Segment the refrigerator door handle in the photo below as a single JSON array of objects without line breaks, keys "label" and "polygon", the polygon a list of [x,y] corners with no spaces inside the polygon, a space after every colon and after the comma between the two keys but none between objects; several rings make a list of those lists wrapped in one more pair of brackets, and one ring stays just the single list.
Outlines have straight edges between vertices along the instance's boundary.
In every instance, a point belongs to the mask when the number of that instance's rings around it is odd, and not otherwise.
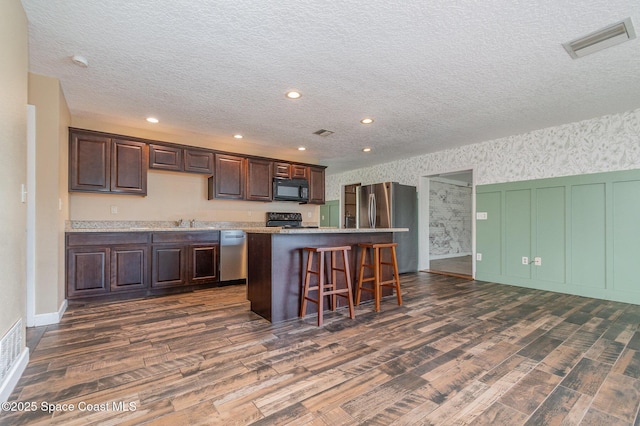
[{"label": "refrigerator door handle", "polygon": [[369,219],[371,229],[376,227],[376,198],[374,193],[372,193],[371,195],[370,193],[369,206]]}]

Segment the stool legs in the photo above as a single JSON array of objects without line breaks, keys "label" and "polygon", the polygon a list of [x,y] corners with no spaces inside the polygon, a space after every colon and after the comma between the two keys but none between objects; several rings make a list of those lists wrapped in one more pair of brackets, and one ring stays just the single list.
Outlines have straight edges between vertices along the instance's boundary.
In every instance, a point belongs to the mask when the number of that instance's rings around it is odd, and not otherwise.
[{"label": "stool legs", "polygon": [[[337,296],[341,296],[347,298],[348,302],[350,318],[355,319],[355,312],[352,295],[351,275],[349,269],[348,250],[350,250],[349,246],[337,247],[319,248],[307,247],[303,249],[308,252],[303,289],[303,293],[300,313],[300,317],[304,317],[306,312],[307,302],[308,301],[318,304],[318,326],[321,326],[323,322],[324,300],[325,296],[330,296],[331,309],[335,310],[337,306]],[[337,272],[343,272],[345,279],[345,288],[338,288],[337,282],[338,276]],[[342,258],[344,267],[343,269],[336,267],[336,252],[342,251]],[[318,269],[313,271],[313,260],[314,254],[318,254]],[[311,286],[311,275],[317,275],[318,279],[318,286]],[[331,254],[328,265],[325,264],[325,252],[330,252]],[[314,290],[317,291],[317,299],[309,298],[309,293]],[[326,265],[328,270],[324,271]]]},{"label": "stool legs", "polygon": [[[390,287],[395,289],[398,305],[402,305],[402,301],[396,253],[396,249],[397,243],[381,243],[377,244],[360,244],[361,252],[361,259],[359,269],[358,280],[356,290],[356,299],[355,304],[359,305],[362,291],[367,291],[373,293],[376,313],[380,311],[380,303],[382,296],[382,287]],[[393,273],[393,279],[385,281],[383,281],[383,266],[391,266]],[[390,249],[391,262],[384,262],[382,256],[382,249]],[[372,271],[372,276],[365,278],[365,267]],[[372,288],[362,287],[365,282],[372,282]],[[366,259],[370,254],[372,263],[367,263]]]}]

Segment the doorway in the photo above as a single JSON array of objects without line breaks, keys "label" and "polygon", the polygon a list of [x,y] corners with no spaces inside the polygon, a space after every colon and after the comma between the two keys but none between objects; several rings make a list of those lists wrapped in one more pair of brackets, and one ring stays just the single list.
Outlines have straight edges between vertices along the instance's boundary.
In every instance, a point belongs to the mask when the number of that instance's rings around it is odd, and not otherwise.
[{"label": "doorway", "polygon": [[343,202],[343,228],[357,228],[359,225],[359,192],[361,183],[357,183],[355,184],[345,185],[343,188],[342,198]]},{"label": "doorway", "polygon": [[443,275],[447,275],[473,279],[473,174],[471,169],[463,171],[428,176],[428,207],[427,211],[428,235],[428,255],[429,259],[427,272]]}]

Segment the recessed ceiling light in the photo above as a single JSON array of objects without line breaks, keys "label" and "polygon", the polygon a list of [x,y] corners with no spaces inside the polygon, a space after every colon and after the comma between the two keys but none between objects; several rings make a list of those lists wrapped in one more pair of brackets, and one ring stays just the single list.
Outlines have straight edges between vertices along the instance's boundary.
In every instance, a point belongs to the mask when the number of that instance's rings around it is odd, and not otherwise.
[{"label": "recessed ceiling light", "polygon": [[149,117],[145,120],[148,121],[150,123],[154,123],[154,124],[159,122],[159,120],[157,118],[153,117]]},{"label": "recessed ceiling light", "polygon": [[84,57],[80,55],[75,55],[71,57],[72,62],[77,65],[81,67],[86,68],[88,67],[88,60]]},{"label": "recessed ceiling light", "polygon": [[366,153],[371,151],[371,148],[370,148],[366,147],[368,148],[363,148],[363,149],[362,151]]},{"label": "recessed ceiling light", "polygon": [[374,120],[370,118],[365,118],[360,121],[363,124],[370,124],[374,122]]},{"label": "recessed ceiling light", "polygon": [[244,136],[240,134],[236,134],[232,136],[237,139],[242,139],[243,137]]},{"label": "recessed ceiling light", "polygon": [[300,93],[296,91],[290,91],[286,93],[285,96],[290,99],[298,99],[302,96],[301,93]]},{"label": "recessed ceiling light", "polygon": [[306,148],[302,146],[297,149],[300,151],[305,151],[306,149]]}]

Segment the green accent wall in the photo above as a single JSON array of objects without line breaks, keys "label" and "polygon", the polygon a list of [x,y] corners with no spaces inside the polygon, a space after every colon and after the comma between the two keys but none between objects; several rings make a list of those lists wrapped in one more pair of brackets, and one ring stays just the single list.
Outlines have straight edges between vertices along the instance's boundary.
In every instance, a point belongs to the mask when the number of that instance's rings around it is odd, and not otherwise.
[{"label": "green accent wall", "polygon": [[324,205],[320,206],[320,226],[325,227],[339,227],[339,200],[332,200],[330,201],[326,201]]},{"label": "green accent wall", "polygon": [[[480,280],[640,304],[640,283],[637,265],[640,265],[640,170],[624,171],[476,186],[476,213],[486,213],[486,219],[476,219],[476,252],[483,257],[476,262],[476,279]],[[522,257],[529,257],[530,265],[522,265]],[[533,264],[536,257],[541,257],[541,265]]]}]

